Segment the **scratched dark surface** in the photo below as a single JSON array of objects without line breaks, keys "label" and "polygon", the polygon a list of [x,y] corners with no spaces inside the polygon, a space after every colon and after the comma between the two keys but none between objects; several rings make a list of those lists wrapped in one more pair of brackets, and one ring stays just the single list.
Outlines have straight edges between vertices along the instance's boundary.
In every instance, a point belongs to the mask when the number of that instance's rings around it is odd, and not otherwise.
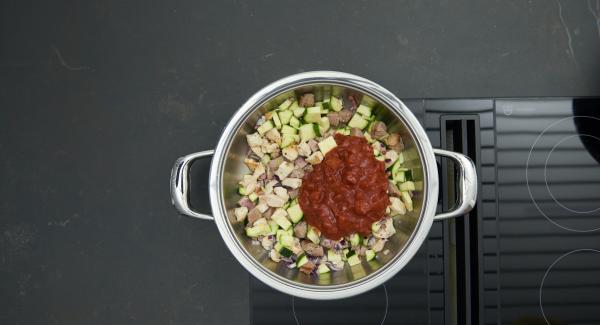
[{"label": "scratched dark surface", "polygon": [[[248,5],[243,2],[221,1],[210,4],[197,1],[0,1],[0,324],[248,324],[248,275],[227,251],[212,223],[180,217],[171,208],[167,183],[172,162],[180,155],[213,147],[229,117],[246,98],[267,83],[291,73],[316,69],[342,70],[370,78],[404,98],[600,95],[600,4],[596,1],[392,1],[382,3],[335,1],[276,2]],[[194,204],[201,210],[209,211],[204,187],[208,163],[195,168]]]}]

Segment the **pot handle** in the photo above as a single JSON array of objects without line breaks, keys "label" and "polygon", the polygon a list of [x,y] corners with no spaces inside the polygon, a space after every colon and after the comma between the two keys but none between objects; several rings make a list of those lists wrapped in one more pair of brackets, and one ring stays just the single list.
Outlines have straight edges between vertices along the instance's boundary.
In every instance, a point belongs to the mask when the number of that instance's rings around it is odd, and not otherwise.
[{"label": "pot handle", "polygon": [[459,197],[460,199],[458,207],[452,210],[439,214],[434,217],[435,221],[461,216],[471,211],[475,204],[477,199],[477,187],[478,185],[475,165],[469,157],[459,153],[438,149],[434,149],[434,154],[451,159],[458,165],[459,169],[458,181],[459,185]]},{"label": "pot handle", "polygon": [[200,213],[192,210],[189,204],[189,169],[191,164],[198,159],[206,157],[212,157],[214,153],[214,150],[208,150],[206,151],[198,152],[181,157],[177,159],[171,171],[170,186],[172,203],[179,213],[183,215],[208,220],[215,220],[212,216]]}]

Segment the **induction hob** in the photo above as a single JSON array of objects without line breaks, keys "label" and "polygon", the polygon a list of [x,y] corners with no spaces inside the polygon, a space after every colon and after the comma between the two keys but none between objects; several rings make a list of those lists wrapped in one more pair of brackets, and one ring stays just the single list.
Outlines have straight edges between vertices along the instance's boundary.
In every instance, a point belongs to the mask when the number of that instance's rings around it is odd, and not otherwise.
[{"label": "induction hob", "polygon": [[[489,99],[405,100],[407,105],[424,126],[433,146],[465,153],[475,161],[479,177],[479,196],[476,208],[469,215],[453,220],[434,223],[427,241],[409,264],[386,284],[362,295],[338,301],[311,301],[282,294],[251,278],[251,324],[580,324],[600,324],[600,98],[522,98],[518,99]],[[447,209],[454,201],[453,166],[439,160],[441,181],[439,209]]]}]

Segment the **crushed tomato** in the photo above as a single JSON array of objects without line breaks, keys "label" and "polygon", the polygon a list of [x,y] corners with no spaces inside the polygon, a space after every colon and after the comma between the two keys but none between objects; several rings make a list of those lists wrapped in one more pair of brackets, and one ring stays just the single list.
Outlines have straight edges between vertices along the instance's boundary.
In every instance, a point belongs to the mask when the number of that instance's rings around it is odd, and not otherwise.
[{"label": "crushed tomato", "polygon": [[336,134],[335,139],[337,146],[326,154],[322,162],[314,166],[314,170],[304,176],[300,190],[299,201],[305,217],[308,224],[318,229],[328,238],[336,240],[342,237],[357,232],[364,236],[370,234],[372,223],[383,218],[390,201],[387,194],[388,179],[386,175],[384,162],[375,159],[372,148],[364,138],[360,137]]}]

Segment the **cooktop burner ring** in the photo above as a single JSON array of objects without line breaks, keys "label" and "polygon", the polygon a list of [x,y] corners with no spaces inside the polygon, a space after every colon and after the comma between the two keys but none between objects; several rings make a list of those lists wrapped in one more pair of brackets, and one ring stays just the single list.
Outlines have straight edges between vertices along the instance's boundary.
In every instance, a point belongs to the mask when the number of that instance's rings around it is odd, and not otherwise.
[{"label": "cooktop burner ring", "polygon": [[577,253],[584,252],[591,252],[600,254],[600,250],[595,249],[591,248],[585,248],[573,250],[562,255],[555,259],[551,265],[547,268],[542,279],[539,291],[539,307],[543,318],[548,325],[552,325],[546,314],[544,310],[542,298],[543,296],[543,290],[547,277],[556,264],[557,264],[562,260],[570,255]]},{"label": "cooktop burner ring", "polygon": [[[385,284],[382,285],[383,289],[385,298],[385,308],[383,316],[380,323],[378,324],[382,325],[384,324],[387,317],[389,306],[389,298],[387,289]],[[296,297],[292,296],[292,309],[294,320],[297,325],[301,325],[302,323],[300,322],[298,317],[296,313],[295,302],[295,298]]]},{"label": "cooktop burner ring", "polygon": [[587,214],[596,212],[600,210],[600,206],[594,209],[588,210],[578,210],[570,208],[560,202],[554,195],[550,189],[548,182],[548,176],[547,178],[548,170],[548,163],[552,154],[559,145],[572,138],[588,137],[597,140],[600,144],[600,138],[593,135],[585,134],[577,134],[571,135],[566,137],[562,139],[554,145],[548,154],[545,161],[544,168],[544,181],[548,192],[554,202],[564,209],[574,213],[581,214]]},{"label": "cooktop burner ring", "polygon": [[[541,215],[554,225],[562,229],[573,232],[586,233],[600,230],[600,226],[592,229],[579,229],[563,225],[551,218],[540,206],[534,197],[530,182],[529,173],[529,168],[532,160],[532,156],[535,148],[538,143],[546,133],[554,127],[563,122],[569,120],[582,119],[589,118],[600,122],[599,118],[591,116],[580,115],[576,115],[559,119],[555,121],[542,130],[542,131],[536,138],[530,148],[526,163],[525,175],[528,193],[535,207]],[[590,213],[600,210],[600,207],[590,211],[583,211],[583,212],[571,209],[559,202],[552,193],[548,185],[547,174],[547,168],[548,158],[558,145],[570,137],[579,136],[590,137],[600,141],[597,137],[587,134],[575,134],[567,137],[558,142],[547,155],[544,167],[544,180],[546,184],[546,188],[555,203],[562,208],[568,211],[581,214]]]}]

